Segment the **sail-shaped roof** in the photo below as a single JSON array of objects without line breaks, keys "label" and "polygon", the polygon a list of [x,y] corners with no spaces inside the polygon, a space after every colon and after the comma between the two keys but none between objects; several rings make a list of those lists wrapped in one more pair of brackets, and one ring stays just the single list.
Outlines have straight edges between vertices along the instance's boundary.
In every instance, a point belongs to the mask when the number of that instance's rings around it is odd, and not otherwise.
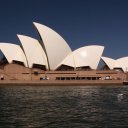
[{"label": "sail-shaped roof", "polygon": [[38,41],[38,40],[35,39],[24,35],[17,35],[23,47],[25,54],[26,55],[29,67],[30,68],[32,68],[33,64],[37,64],[46,66],[47,70],[48,69],[48,65],[46,55],[42,47]]},{"label": "sail-shaped roof", "polygon": [[39,33],[40,36],[42,40],[42,47],[43,45],[48,59],[49,67],[51,70],[55,70],[57,68],[58,64],[62,62],[65,57],[70,53],[72,52],[66,41],[56,32],[50,28],[44,25],[37,23],[34,22],[34,24]]},{"label": "sail-shaped roof", "polygon": [[128,57],[123,57],[115,60],[111,58],[106,57],[102,57],[102,59],[105,63],[110,69],[116,69],[121,68],[124,72],[128,71]]},{"label": "sail-shaped roof", "polygon": [[15,44],[7,43],[0,42],[0,49],[6,58],[9,63],[13,63],[11,62],[16,61],[23,62],[26,67],[28,67],[26,58],[24,53],[20,46]]},{"label": "sail-shaped roof", "polygon": [[128,71],[128,57],[123,57],[118,59],[117,59],[115,63],[114,68],[123,68],[121,69],[125,72]]},{"label": "sail-shaped roof", "polygon": [[109,68],[110,69],[112,70],[114,68],[116,60],[113,59],[108,57],[101,57],[104,62]]},{"label": "sail-shaped roof", "polygon": [[95,45],[91,45],[89,46],[82,47],[78,49],[77,49],[74,51],[63,60],[60,65],[67,65],[71,66],[75,68],[79,67],[83,67],[88,66],[93,69],[97,69],[97,67],[98,65],[103,52],[104,48],[103,46]]}]

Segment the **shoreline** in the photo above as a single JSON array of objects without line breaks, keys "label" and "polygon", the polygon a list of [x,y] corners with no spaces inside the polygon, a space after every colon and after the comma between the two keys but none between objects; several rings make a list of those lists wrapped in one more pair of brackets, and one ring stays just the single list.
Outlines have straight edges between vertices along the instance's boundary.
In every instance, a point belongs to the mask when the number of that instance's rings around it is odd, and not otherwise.
[{"label": "shoreline", "polygon": [[36,85],[45,86],[54,86],[56,85],[61,86],[76,85],[82,86],[93,85],[91,86],[100,85],[105,85],[103,86],[112,85],[124,85],[123,80],[80,80],[82,81],[78,80],[73,81],[75,80],[67,80],[61,81],[63,80],[59,81],[61,80],[25,80],[27,81],[19,80],[1,80],[0,82],[0,86],[13,85],[22,85],[27,86],[25,85],[34,86],[38,86]]}]

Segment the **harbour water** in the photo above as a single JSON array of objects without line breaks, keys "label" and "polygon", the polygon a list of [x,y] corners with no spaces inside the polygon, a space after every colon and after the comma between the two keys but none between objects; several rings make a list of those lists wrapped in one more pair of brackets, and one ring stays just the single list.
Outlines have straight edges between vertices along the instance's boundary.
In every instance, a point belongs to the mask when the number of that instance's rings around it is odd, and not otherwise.
[{"label": "harbour water", "polygon": [[[0,89],[0,128],[128,128],[128,86],[72,86],[67,86],[1,86]],[[121,94],[121,99],[120,97]]]}]

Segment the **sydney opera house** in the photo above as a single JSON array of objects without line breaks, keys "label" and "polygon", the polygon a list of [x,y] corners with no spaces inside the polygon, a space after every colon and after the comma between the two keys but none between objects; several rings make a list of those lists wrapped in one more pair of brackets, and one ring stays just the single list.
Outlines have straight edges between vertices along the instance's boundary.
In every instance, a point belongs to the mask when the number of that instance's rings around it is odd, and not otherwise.
[{"label": "sydney opera house", "polygon": [[[50,28],[44,25],[37,23],[34,22],[35,29],[36,29],[39,35],[40,39],[34,39],[34,38],[23,35],[17,35],[21,43],[20,45],[12,44],[13,43],[0,42],[0,46],[1,54],[3,55],[0,61],[0,79],[3,80],[49,80],[64,81],[85,80],[119,80],[126,79],[127,75],[126,74],[128,67],[128,57],[121,58],[116,60],[106,57],[102,56],[104,50],[104,46],[94,45],[85,46],[77,49],[74,51],[72,51],[67,42],[56,32]],[[101,69],[98,69],[98,64],[102,61],[104,64]]]}]

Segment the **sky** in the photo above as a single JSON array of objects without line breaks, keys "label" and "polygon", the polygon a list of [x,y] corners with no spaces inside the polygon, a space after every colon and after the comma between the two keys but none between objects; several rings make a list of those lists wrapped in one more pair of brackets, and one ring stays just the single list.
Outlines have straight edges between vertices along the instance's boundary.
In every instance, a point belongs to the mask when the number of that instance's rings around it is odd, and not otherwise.
[{"label": "sky", "polygon": [[104,56],[116,59],[122,57],[128,56],[128,0],[0,0],[0,42],[3,42],[19,44],[21,43],[17,37],[17,34],[21,34],[29,36],[34,38],[39,39],[37,32],[32,22],[37,22],[45,25],[51,28],[61,35],[68,43],[72,50],[85,46],[90,45],[100,45],[105,46],[104,50],[103,55]]}]

